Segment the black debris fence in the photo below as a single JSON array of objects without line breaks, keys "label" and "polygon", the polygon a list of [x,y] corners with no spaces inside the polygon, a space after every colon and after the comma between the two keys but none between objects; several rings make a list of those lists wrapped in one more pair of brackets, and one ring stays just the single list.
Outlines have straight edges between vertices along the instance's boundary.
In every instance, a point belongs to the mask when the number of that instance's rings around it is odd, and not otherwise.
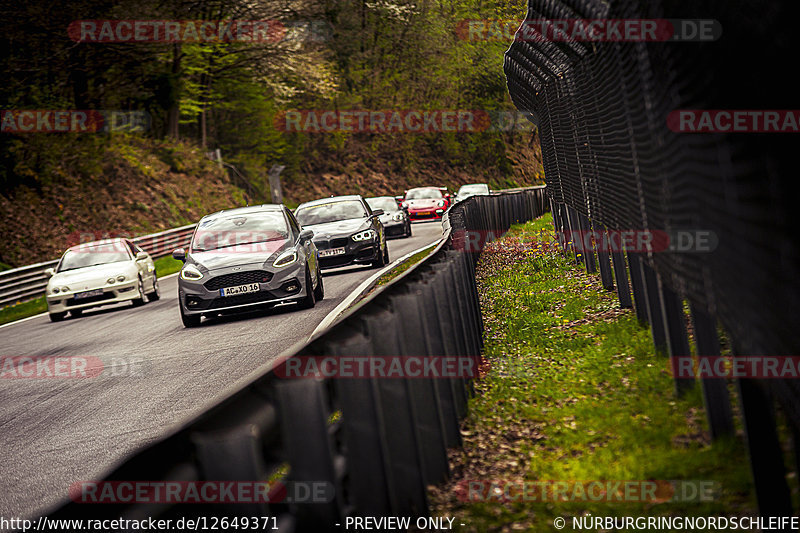
[{"label": "black debris fence", "polygon": [[[692,328],[697,355],[714,357],[729,348],[734,357],[795,356],[800,352],[800,240],[796,226],[797,130],[790,121],[798,112],[774,111],[796,109],[797,98],[783,59],[795,55],[794,26],[798,5],[763,1],[529,0],[526,21],[571,21],[567,28],[593,20],[633,20],[668,21],[674,33],[667,39],[590,40],[570,31],[534,37],[520,29],[504,60],[511,99],[539,126],[548,195],[556,229],[563,237],[564,249],[591,272],[599,270],[604,288],[617,290],[622,307],[634,307],[638,318],[650,325],[655,346],[675,362],[692,354],[687,331]],[[782,450],[776,429],[776,405],[780,406],[795,440],[800,433],[800,386],[797,379],[763,379],[752,375],[736,380],[760,511],[764,516],[788,516],[792,513]],[[735,428],[725,379],[701,379],[711,433],[714,438],[732,434]],[[696,385],[693,375],[675,374],[678,394]],[[693,25],[718,28],[702,38],[684,31]],[[766,133],[765,112],[784,117]]]},{"label": "black debris fence", "polygon": [[341,531],[349,516],[429,516],[426,487],[448,479],[447,449],[461,445],[460,420],[466,415],[472,380],[479,374],[483,329],[474,271],[481,247],[465,247],[466,238],[479,234],[483,243],[503,234],[511,226],[540,216],[548,209],[544,186],[512,191],[470,198],[450,208],[443,221],[444,237],[430,255],[378,289],[316,338],[282,356],[258,377],[173,434],[131,456],[102,481],[76,482],[70,489],[70,501],[50,514],[50,518],[139,519],[199,520],[199,530],[237,517],[242,528],[245,519],[283,531]]}]

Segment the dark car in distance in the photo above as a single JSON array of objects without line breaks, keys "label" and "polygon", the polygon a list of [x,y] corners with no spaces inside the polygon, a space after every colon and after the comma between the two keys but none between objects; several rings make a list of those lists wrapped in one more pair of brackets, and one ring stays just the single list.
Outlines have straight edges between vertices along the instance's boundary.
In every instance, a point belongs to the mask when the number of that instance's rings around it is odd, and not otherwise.
[{"label": "dark car in distance", "polygon": [[293,302],[299,303],[301,308],[311,308],[325,296],[317,251],[312,241],[313,231],[302,229],[289,209],[282,205],[269,204],[226,210],[203,217],[197,225],[188,250],[180,249],[173,251],[173,257],[184,262],[178,281],[178,305],[184,327],[200,326],[202,316],[247,310],[257,306],[270,306]]},{"label": "dark car in distance", "polygon": [[372,209],[360,195],[350,195],[325,198],[301,204],[295,211],[295,216],[304,229],[309,229],[314,232],[313,241],[319,251],[320,268],[334,268],[351,265],[366,264],[376,267],[385,266],[389,261],[389,257],[384,228],[379,218],[384,212],[380,209]]},{"label": "dark car in distance", "polygon": [[385,229],[386,236],[389,237],[397,236],[402,237],[410,237],[412,233],[411,224],[408,214],[404,209],[402,209],[395,198],[390,196],[376,197],[366,198],[366,202],[373,210],[380,209],[383,213],[379,218]]}]

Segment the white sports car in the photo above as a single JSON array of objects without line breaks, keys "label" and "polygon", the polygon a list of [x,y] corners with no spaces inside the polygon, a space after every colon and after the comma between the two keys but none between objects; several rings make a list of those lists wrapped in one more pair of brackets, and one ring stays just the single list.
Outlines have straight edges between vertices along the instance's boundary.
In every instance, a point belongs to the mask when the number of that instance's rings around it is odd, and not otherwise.
[{"label": "white sports car", "polygon": [[50,276],[46,291],[46,300],[51,321],[63,321],[68,311],[72,317],[79,317],[84,309],[129,301],[135,306],[143,305],[146,301],[153,301],[159,299],[159,288],[154,264],[150,255],[130,240],[118,238],[86,243],[72,247],[65,252],[55,269],[46,269],[46,274]]}]

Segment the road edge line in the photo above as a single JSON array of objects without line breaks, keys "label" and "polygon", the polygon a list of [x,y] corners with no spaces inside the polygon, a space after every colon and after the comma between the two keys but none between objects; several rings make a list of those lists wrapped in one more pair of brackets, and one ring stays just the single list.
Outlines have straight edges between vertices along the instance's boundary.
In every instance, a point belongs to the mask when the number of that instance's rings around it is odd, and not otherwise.
[{"label": "road edge line", "polygon": [[412,251],[397,259],[365,280],[349,295],[324,318],[311,334],[306,342],[310,342],[317,334],[334,324],[337,318],[348,309],[356,299],[361,296],[374,286],[378,279],[386,273],[392,270],[407,260],[414,255],[437,245],[442,239],[437,240],[418,249]]}]

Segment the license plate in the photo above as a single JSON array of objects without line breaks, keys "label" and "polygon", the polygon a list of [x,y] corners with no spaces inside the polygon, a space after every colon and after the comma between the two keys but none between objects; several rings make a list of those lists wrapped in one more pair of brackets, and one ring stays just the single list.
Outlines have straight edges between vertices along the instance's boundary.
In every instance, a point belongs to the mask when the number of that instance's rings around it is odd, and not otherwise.
[{"label": "license plate", "polygon": [[247,293],[258,292],[260,289],[260,285],[257,283],[247,284],[238,286],[223,288],[219,289],[221,296],[232,296]]},{"label": "license plate", "polygon": [[77,300],[79,300],[96,296],[99,296],[103,294],[103,289],[97,289],[93,290],[87,291],[75,294],[74,297]]},{"label": "license plate", "polygon": [[319,252],[320,257],[325,257],[329,256],[342,255],[346,252],[344,247],[339,247],[341,248],[335,248],[331,249],[321,250]]}]

